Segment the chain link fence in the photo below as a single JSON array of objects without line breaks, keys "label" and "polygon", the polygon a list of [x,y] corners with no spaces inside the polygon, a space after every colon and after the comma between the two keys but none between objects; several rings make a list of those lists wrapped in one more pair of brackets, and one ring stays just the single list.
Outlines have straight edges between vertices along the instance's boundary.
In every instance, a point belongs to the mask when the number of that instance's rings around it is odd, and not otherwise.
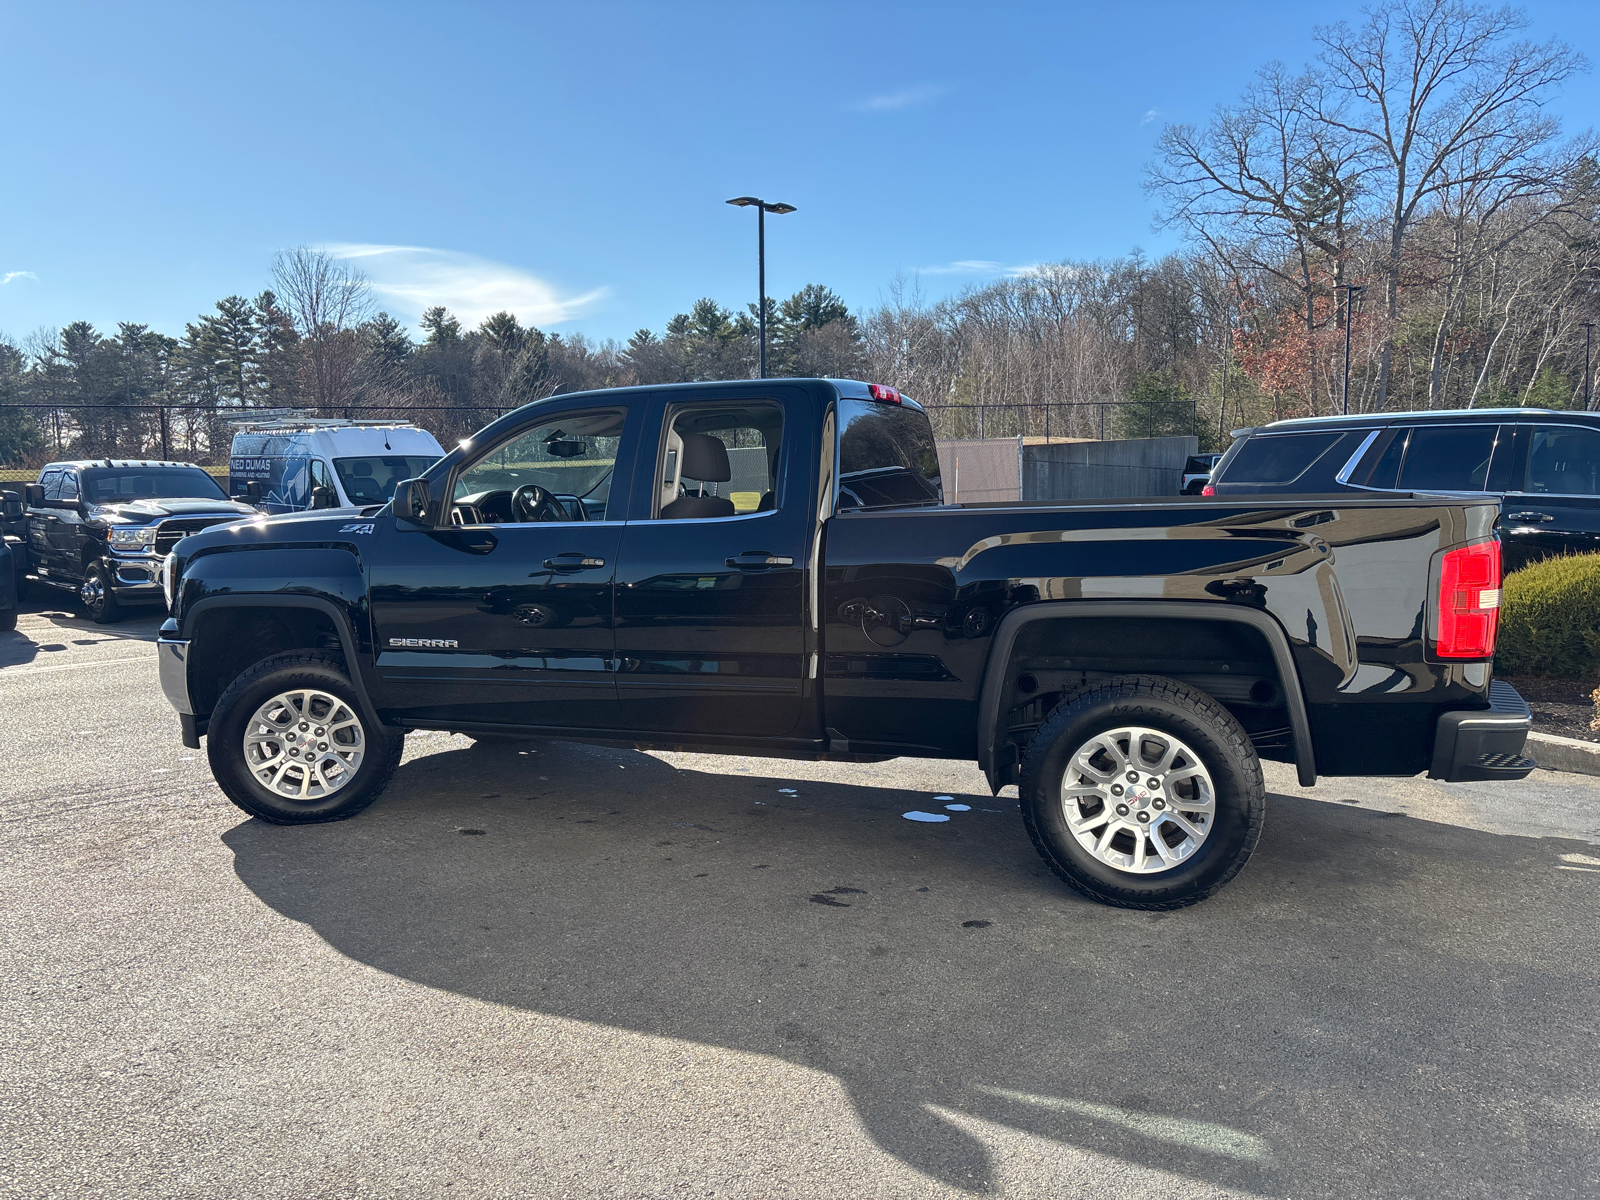
[{"label": "chain link fence", "polygon": [[[65,458],[161,459],[193,462],[225,476],[236,425],[283,416],[283,411],[176,404],[24,404],[5,407],[28,414],[39,436],[36,448],[0,468],[0,481],[32,480],[42,463]],[[938,440],[1029,437],[1107,439],[1196,433],[1198,415],[1193,401],[1150,402],[1110,401],[1008,404],[925,404]],[[295,416],[412,423],[428,430],[447,448],[509,410],[499,406],[404,405],[296,412]]]}]

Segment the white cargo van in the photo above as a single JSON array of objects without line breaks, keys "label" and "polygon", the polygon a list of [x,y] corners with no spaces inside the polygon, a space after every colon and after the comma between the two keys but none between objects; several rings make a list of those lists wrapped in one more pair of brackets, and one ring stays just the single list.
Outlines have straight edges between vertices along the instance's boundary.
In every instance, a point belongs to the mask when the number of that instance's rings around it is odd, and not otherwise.
[{"label": "white cargo van", "polygon": [[229,482],[229,496],[249,502],[268,515],[314,508],[359,507],[388,503],[399,481],[416,477],[444,454],[433,434],[410,424],[290,416],[234,423]]}]

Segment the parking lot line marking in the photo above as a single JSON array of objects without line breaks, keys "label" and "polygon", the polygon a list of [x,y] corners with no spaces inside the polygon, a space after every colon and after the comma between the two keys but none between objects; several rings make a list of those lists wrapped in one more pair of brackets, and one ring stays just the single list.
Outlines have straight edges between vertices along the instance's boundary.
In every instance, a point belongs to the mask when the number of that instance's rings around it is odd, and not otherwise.
[{"label": "parking lot line marking", "polygon": [[0,675],[7,678],[38,673],[46,673],[63,670],[107,666],[143,659],[155,659],[157,655],[152,653],[126,655],[91,662],[11,669],[0,668]]}]

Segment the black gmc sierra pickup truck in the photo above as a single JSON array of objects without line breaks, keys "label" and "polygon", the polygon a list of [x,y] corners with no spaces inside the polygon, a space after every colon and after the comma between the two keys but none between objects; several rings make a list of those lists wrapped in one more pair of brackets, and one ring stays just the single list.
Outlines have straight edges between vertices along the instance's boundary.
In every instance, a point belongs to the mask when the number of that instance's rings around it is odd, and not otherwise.
[{"label": "black gmc sierra pickup truck", "polygon": [[1065,882],[1108,904],[1170,909],[1208,896],[1240,870],[1257,843],[1265,811],[1261,756],[1295,763],[1302,785],[1322,775],[1430,775],[1450,781],[1523,778],[1535,765],[1522,754],[1530,713],[1512,688],[1491,678],[1500,581],[1495,503],[1447,498],[1241,497],[1060,504],[945,504],[931,425],[923,409],[891,388],[837,380],[764,380],[598,391],[541,400],[498,419],[373,511],[260,518],[188,536],[163,563],[171,612],[159,644],[162,683],[192,748],[203,735],[218,784],[247,813],[282,824],[344,819],[370,804],[396,768],[407,729],[445,729],[484,738],[550,737],[615,745],[868,760],[900,755],[976,759],[994,789],[1018,783],[1022,818],[1041,855]]}]

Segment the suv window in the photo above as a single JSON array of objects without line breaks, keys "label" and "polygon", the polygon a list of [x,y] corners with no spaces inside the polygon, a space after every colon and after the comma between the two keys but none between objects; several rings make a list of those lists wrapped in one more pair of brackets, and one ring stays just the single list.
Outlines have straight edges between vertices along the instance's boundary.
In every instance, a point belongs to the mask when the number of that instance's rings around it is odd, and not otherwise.
[{"label": "suv window", "polygon": [[929,419],[922,411],[893,404],[842,398],[838,403],[839,508],[871,508],[910,504],[943,503],[940,466]]},{"label": "suv window", "polygon": [[1344,431],[1329,431],[1258,436],[1248,438],[1229,464],[1225,474],[1225,481],[1230,484],[1290,484],[1342,438]]},{"label": "suv window", "polygon": [[1413,428],[1399,475],[1398,491],[1434,491],[1475,492],[1485,490],[1498,425],[1490,423],[1471,425],[1421,425]]},{"label": "suv window", "polygon": [[1600,495],[1600,430],[1568,426],[1538,426],[1533,429],[1528,461],[1526,492],[1533,493],[1580,495]]}]

